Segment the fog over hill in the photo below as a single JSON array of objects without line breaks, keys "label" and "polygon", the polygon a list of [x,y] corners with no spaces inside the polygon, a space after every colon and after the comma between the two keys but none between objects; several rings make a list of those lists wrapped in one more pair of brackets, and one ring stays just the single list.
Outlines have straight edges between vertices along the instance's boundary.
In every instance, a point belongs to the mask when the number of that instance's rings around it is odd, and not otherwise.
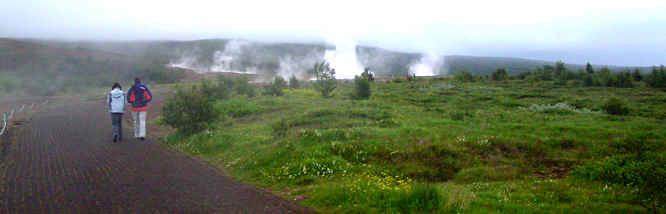
[{"label": "fog over hill", "polygon": [[[323,60],[329,61],[338,73],[338,78],[352,78],[360,73],[366,67],[380,76],[403,76],[409,72],[415,72],[418,76],[447,75],[460,71],[464,71],[487,75],[499,68],[505,68],[510,73],[515,73],[531,71],[544,65],[552,65],[556,62],[551,61],[504,57],[487,57],[473,56],[425,54],[393,51],[376,47],[356,45],[342,49],[338,46],[321,43],[273,43],[234,39],[211,39],[209,40],[181,41],[112,41],[108,42],[31,40],[40,43],[58,47],[71,48],[82,48],[153,60],[169,66],[185,68],[201,72],[230,72],[259,74],[267,78],[277,75],[287,78],[293,74],[300,78],[309,78],[309,70],[315,62]],[[635,67],[604,65],[595,65],[595,67],[608,67],[614,71],[624,71]],[[574,71],[584,68],[584,65],[571,64],[564,61],[569,69]],[[647,71],[649,67],[640,67],[642,71]]]},{"label": "fog over hill", "polygon": [[[188,69],[200,72],[229,72],[258,74],[264,81],[277,75],[287,78],[294,75],[302,79],[309,79],[312,66],[315,62],[325,60],[331,63],[332,67],[336,68],[338,78],[352,78],[360,73],[364,68],[368,68],[379,76],[403,76],[410,71],[420,76],[449,75],[459,71],[464,71],[487,75],[499,68],[505,68],[510,73],[531,71],[544,65],[554,65],[552,61],[502,57],[484,57],[474,56],[425,54],[393,51],[376,47],[357,45],[340,48],[334,45],[322,43],[278,43],[260,42],[237,39],[217,39],[186,41],[76,41],[27,39],[20,41],[6,39],[5,41],[14,41],[18,44],[40,45],[46,50],[68,50],[61,53],[70,53],[83,52],[107,55],[106,59],[131,59],[138,61]],[[17,55],[21,53],[19,48],[5,45],[6,53]],[[606,66],[615,71],[624,71],[635,67],[612,66]],[[568,69],[575,71],[584,67],[585,65],[567,64]],[[63,57],[68,54],[50,54],[51,57]],[[1,59],[5,60],[18,57],[6,55]],[[642,67],[641,70],[648,71],[649,67]],[[16,52],[9,51],[12,48],[17,48]],[[598,67],[607,65],[594,65]]]}]

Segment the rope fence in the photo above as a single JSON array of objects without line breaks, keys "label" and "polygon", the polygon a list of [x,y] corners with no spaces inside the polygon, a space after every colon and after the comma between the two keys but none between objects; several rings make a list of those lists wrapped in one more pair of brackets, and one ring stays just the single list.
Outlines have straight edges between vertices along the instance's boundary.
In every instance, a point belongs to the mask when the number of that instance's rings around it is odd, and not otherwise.
[{"label": "rope fence", "polygon": [[[24,112],[26,105],[24,104],[19,107],[12,108],[10,112],[2,112],[2,127],[0,130],[0,136],[4,135],[8,130],[8,126],[9,122],[13,119],[16,114]],[[29,107],[30,109],[34,109],[35,107],[39,107],[40,105],[44,105],[48,104],[48,100],[43,101],[45,102],[37,103],[32,103]]]}]

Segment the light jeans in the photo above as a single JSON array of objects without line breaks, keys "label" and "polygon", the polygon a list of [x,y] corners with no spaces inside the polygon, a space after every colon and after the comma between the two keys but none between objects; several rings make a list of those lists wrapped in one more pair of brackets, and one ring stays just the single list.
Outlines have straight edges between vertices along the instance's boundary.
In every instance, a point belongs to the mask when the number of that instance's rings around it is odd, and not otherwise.
[{"label": "light jeans", "polygon": [[146,120],[146,116],[147,112],[145,111],[131,111],[132,119],[133,117],[134,134],[136,138],[143,137],[145,138],[146,134],[146,123],[145,125]]}]

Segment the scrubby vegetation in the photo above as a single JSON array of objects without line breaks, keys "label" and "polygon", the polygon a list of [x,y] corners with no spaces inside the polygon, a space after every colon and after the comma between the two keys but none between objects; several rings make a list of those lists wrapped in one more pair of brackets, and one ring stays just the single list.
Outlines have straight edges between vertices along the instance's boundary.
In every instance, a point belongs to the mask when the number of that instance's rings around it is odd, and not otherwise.
[{"label": "scrubby vegetation", "polygon": [[188,135],[201,131],[209,127],[212,123],[218,119],[218,110],[212,105],[215,98],[225,97],[214,93],[212,89],[206,82],[199,86],[194,86],[190,89],[181,88],[177,89],[175,94],[173,94],[171,98],[166,101],[162,107],[162,122],[167,125],[175,128],[182,133]]},{"label": "scrubby vegetation", "polygon": [[330,63],[324,61],[315,64],[313,72],[316,79],[315,85],[315,89],[321,93],[323,97],[328,98],[334,96],[333,92],[337,86],[337,82],[335,76],[335,69],[330,67]]},{"label": "scrubby vegetation", "polygon": [[367,69],[363,72],[361,76],[356,76],[354,80],[354,89],[352,94],[352,98],[355,99],[366,99],[370,98],[371,94],[371,84],[374,80],[374,76],[370,73],[368,69]]},{"label": "scrubby vegetation", "polygon": [[[554,65],[549,81],[539,77],[543,72],[532,73],[521,79],[518,75],[508,75],[503,81],[491,81],[490,77],[462,73],[450,79],[440,78],[376,82],[370,85],[373,94],[366,100],[357,100],[349,96],[323,97],[315,86],[284,91],[284,96],[265,96],[247,97],[236,93],[225,99],[215,99],[214,106],[223,115],[206,130],[192,136],[175,131],[165,138],[165,144],[219,165],[238,178],[270,189],[287,198],[299,200],[304,204],[324,213],[482,213],[497,212],[520,213],[564,212],[583,213],[664,213],[664,143],[666,139],[666,92],[641,84],[628,88],[587,87],[570,83],[557,84],[566,68],[557,72]],[[353,94],[357,85],[336,80],[337,94]]]},{"label": "scrubby vegetation", "polygon": [[287,88],[287,82],[282,77],[278,76],[276,76],[272,82],[266,85],[264,91],[265,89],[264,94],[268,95],[277,96],[281,96],[285,93],[282,92]]}]

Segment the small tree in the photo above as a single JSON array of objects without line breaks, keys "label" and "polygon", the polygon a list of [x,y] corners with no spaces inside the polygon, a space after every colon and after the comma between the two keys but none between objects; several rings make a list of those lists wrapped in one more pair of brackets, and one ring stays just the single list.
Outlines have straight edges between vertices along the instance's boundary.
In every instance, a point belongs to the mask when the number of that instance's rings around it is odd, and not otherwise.
[{"label": "small tree", "polygon": [[606,113],[616,115],[625,115],[629,114],[630,110],[627,106],[627,105],[623,100],[613,97],[606,101],[602,107],[602,108]]},{"label": "small tree", "polygon": [[352,96],[352,98],[357,99],[368,99],[371,95],[371,89],[370,80],[367,79],[362,76],[361,77],[357,76],[356,75],[354,82],[355,87]]},{"label": "small tree", "polygon": [[561,76],[566,70],[565,64],[561,61],[557,61],[555,64],[555,66],[554,71],[556,76]]},{"label": "small tree", "polygon": [[289,80],[289,87],[292,89],[296,89],[301,87],[300,84],[299,80],[297,79],[295,75],[292,74],[292,75]]},{"label": "small tree", "polygon": [[459,71],[454,74],[454,78],[456,81],[465,82],[474,82],[475,80],[475,79],[474,75],[468,72],[464,71]]},{"label": "small tree", "polygon": [[632,75],[633,80],[636,81],[641,81],[643,79],[641,73],[640,74],[640,69],[636,68],[633,72]]},{"label": "small tree", "polygon": [[374,75],[367,66],[364,70],[365,71],[361,74],[361,78],[365,79],[371,82],[375,81],[374,80]]},{"label": "small tree", "polygon": [[330,64],[325,61],[321,61],[323,62],[315,63],[313,71],[316,79],[316,81],[314,85],[315,89],[322,93],[323,98],[328,98],[333,96],[332,92],[336,89],[337,85],[337,81],[335,78],[335,69],[330,68]]},{"label": "small tree", "polygon": [[283,94],[283,90],[287,88],[287,84],[285,80],[280,76],[276,76],[273,82],[266,86],[265,91],[266,89],[265,94],[269,95],[278,96],[282,96]]},{"label": "small tree", "polygon": [[237,94],[241,95],[245,95],[249,97],[252,97],[256,95],[255,86],[251,84],[250,84],[249,80],[250,81],[248,77],[242,76],[238,77],[233,80],[233,86]]},{"label": "small tree", "polygon": [[505,80],[508,75],[507,74],[506,70],[504,68],[500,68],[493,72],[492,74],[492,78],[494,81],[498,81]]},{"label": "small tree", "polygon": [[589,74],[593,74],[594,72],[593,66],[588,62],[586,65],[585,71]]},{"label": "small tree", "polygon": [[662,88],[666,87],[666,68],[662,65],[658,68],[655,66],[653,67],[652,72],[648,77],[649,77],[646,82],[647,82],[650,87],[657,88]]},{"label": "small tree", "polygon": [[583,80],[583,86],[588,87],[597,86],[594,78],[593,75],[588,73],[589,74],[584,75]]}]

